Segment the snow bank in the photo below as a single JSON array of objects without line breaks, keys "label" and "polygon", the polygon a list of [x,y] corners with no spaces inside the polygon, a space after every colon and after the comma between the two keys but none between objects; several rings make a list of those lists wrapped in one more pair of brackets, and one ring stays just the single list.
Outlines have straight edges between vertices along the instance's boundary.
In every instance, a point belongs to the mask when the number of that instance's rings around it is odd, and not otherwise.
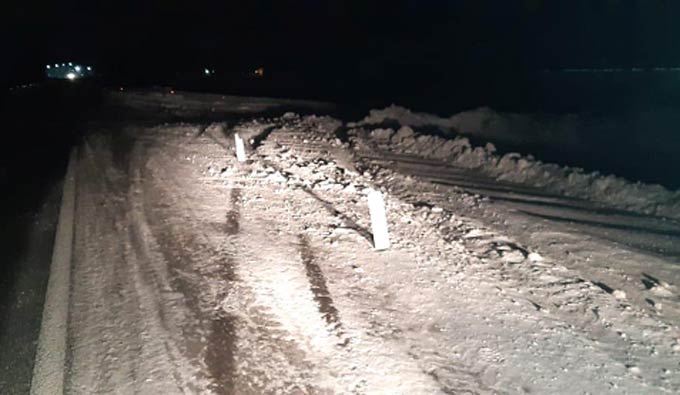
[{"label": "snow bank", "polygon": [[[553,193],[600,202],[622,209],[680,219],[680,191],[670,191],[659,185],[633,183],[622,178],[611,175],[604,176],[598,172],[586,173],[582,168],[563,167],[556,164],[546,163],[536,160],[531,156],[523,156],[517,153],[498,155],[493,144],[487,143],[485,147],[473,146],[467,138],[453,135],[458,128],[473,128],[478,126],[501,133],[509,125],[526,121],[519,117],[501,117],[486,108],[457,115],[450,118],[443,118],[427,114],[414,113],[402,107],[392,106],[382,110],[372,110],[369,116],[353,126],[398,122],[402,127],[395,132],[388,129],[376,129],[368,135],[376,142],[389,145],[391,149],[420,156],[442,160],[457,166],[477,170],[498,180],[537,187]],[[411,127],[434,126],[452,134],[452,139],[416,133]],[[526,123],[527,127],[532,123]]]},{"label": "snow bank", "polygon": [[555,145],[566,145],[575,147],[582,143],[580,137],[572,131],[585,129],[585,123],[579,116],[573,115],[555,116],[547,115],[541,116],[510,113],[501,114],[487,107],[459,113],[448,118],[443,118],[435,115],[423,113],[415,113],[408,109],[396,105],[392,105],[383,109],[370,111],[369,115],[356,125],[376,125],[395,122],[403,126],[409,126],[417,128],[426,127],[435,127],[445,132],[456,133],[490,139],[499,142],[516,144],[527,143]]}]

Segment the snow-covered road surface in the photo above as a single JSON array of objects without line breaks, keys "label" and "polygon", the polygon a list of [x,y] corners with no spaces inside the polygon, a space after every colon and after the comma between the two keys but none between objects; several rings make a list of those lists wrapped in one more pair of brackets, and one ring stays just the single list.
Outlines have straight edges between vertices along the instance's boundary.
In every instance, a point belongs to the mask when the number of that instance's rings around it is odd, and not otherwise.
[{"label": "snow-covered road surface", "polygon": [[[350,131],[342,142],[342,123],[329,117],[301,117],[290,114],[279,118],[258,119],[220,125],[172,124],[153,127],[103,128],[90,134],[80,147],[77,168],[76,217],[69,324],[66,392],[76,394],[119,393],[311,394],[556,393],[673,393],[680,390],[680,338],[677,288],[678,224],[508,183],[498,183],[473,172],[380,146],[361,130]],[[372,250],[366,193],[371,187],[384,189],[392,242],[392,249],[380,252]],[[246,164],[238,164],[233,154],[232,133],[254,140]]]}]

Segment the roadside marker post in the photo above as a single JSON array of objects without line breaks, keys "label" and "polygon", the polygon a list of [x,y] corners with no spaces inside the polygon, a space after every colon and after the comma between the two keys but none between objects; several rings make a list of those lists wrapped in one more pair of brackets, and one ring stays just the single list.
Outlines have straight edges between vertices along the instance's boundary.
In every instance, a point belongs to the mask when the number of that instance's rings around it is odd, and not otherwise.
[{"label": "roadside marker post", "polygon": [[372,189],[368,194],[368,199],[369,211],[371,219],[374,243],[375,250],[385,250],[390,248],[390,243],[387,224],[385,203],[381,193]]},{"label": "roadside marker post", "polygon": [[235,140],[236,154],[238,162],[245,162],[246,160],[245,150],[244,143],[243,139],[237,134],[239,133],[235,133]]}]

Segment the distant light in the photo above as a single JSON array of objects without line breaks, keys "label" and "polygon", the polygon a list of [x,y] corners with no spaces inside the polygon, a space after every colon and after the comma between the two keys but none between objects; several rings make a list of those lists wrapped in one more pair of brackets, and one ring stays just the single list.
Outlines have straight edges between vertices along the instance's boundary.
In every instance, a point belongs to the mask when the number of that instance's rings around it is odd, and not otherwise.
[{"label": "distant light", "polygon": [[170,90],[169,93],[174,95],[175,93],[175,91],[174,90]]},{"label": "distant light", "polygon": [[67,79],[71,80],[75,80],[77,76],[76,75],[76,74],[71,72],[71,73],[66,74]]},{"label": "distant light", "polygon": [[75,71],[79,72],[81,71],[81,67],[79,66],[75,66]]},{"label": "distant light", "polygon": [[69,66],[73,66],[72,62],[69,62],[68,64]]},{"label": "distant light", "polygon": [[46,66],[47,69],[51,69],[51,66],[49,65]]},{"label": "distant light", "polygon": [[204,69],[204,74],[209,75],[211,73],[209,69],[205,68],[207,69]]},{"label": "distant light", "polygon": [[54,67],[58,68],[59,66],[59,64],[55,64]]},{"label": "distant light", "polygon": [[88,71],[91,71],[92,69],[89,65],[87,68]]},{"label": "distant light", "polygon": [[66,65],[66,63],[62,63],[62,67],[65,67]]}]

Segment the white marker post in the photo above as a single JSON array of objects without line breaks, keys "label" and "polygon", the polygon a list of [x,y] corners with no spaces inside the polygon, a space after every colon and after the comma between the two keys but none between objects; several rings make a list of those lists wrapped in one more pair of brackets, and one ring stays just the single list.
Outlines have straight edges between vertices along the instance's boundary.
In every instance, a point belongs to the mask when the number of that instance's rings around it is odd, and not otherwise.
[{"label": "white marker post", "polygon": [[237,134],[239,133],[235,133],[235,144],[237,160],[240,162],[245,162],[246,160],[245,150],[244,143],[243,139]]},{"label": "white marker post", "polygon": [[384,250],[389,249],[390,243],[387,224],[385,204],[381,193],[372,189],[368,194],[368,202],[370,215],[371,219],[374,242],[374,246],[376,250]]}]

